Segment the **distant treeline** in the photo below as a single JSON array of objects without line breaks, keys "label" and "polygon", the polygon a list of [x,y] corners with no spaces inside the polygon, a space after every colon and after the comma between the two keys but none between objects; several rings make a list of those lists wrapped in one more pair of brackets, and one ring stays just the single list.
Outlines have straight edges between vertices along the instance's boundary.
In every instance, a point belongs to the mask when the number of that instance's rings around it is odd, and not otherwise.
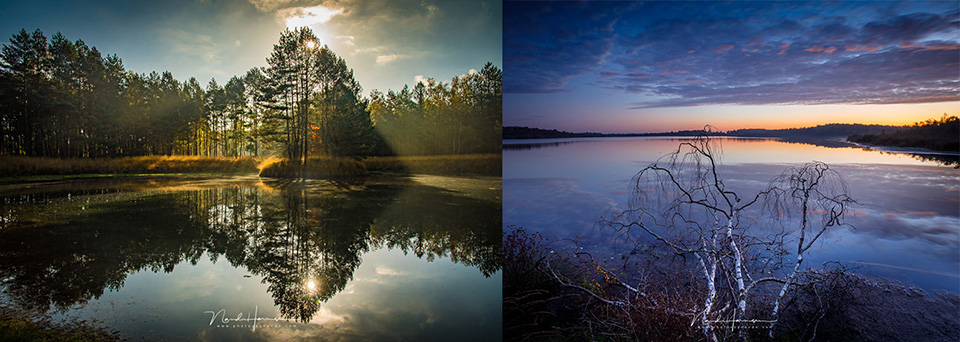
[{"label": "distant treeline", "polygon": [[325,46],[317,46],[318,39],[308,28],[283,32],[264,68],[253,68],[221,85],[212,80],[204,87],[194,78],[178,82],[170,72],[139,74],[125,69],[118,55],[106,55],[81,40],[71,41],[58,32],[49,40],[40,30],[30,33],[23,29],[0,48],[0,154],[55,157],[109,157],[151,155],[193,155],[216,156],[276,155],[295,160],[318,154],[357,157],[372,155],[485,153],[499,153],[502,82],[501,70],[489,63],[477,72],[455,77],[448,83],[431,80],[397,92],[372,91],[370,99],[362,96],[360,86],[343,60]]},{"label": "distant treeline", "polygon": [[826,124],[813,127],[781,129],[741,129],[729,131],[724,135],[743,137],[769,137],[792,138],[821,138],[844,137],[856,134],[866,134],[879,133],[885,130],[897,129],[901,126],[850,124]]},{"label": "distant treeline", "polygon": [[[503,127],[503,139],[536,139],[559,138],[599,137],[626,137],[649,136],[696,136],[706,134],[709,132],[703,130],[686,130],[670,132],[652,133],[601,133],[593,132],[575,133],[563,131],[559,131],[555,129],[546,129],[512,126]],[[713,135],[718,134],[714,132],[710,132],[709,134]]]},{"label": "distant treeline", "polygon": [[960,118],[944,114],[939,120],[929,119],[923,122],[918,122],[911,126],[900,129],[883,131],[877,134],[859,134],[850,136],[848,140],[859,143],[882,146],[926,148],[930,150],[960,152]]},{"label": "distant treeline", "polygon": [[813,127],[782,129],[741,129],[724,132],[720,131],[694,130],[685,130],[669,132],[647,133],[596,133],[592,132],[584,133],[574,133],[563,131],[524,127],[509,126],[503,128],[503,139],[532,139],[555,138],[600,137],[630,137],[653,136],[695,136],[700,135],[746,137],[771,137],[797,139],[817,139],[841,137],[845,137],[856,134],[870,134],[899,129],[904,127],[897,126],[851,124],[826,124]]}]

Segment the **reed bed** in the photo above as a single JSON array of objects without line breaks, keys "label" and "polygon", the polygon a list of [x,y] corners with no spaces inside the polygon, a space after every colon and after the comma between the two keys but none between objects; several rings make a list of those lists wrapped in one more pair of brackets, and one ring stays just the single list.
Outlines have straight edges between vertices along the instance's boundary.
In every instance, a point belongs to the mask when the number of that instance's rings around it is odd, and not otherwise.
[{"label": "reed bed", "polygon": [[180,156],[146,156],[111,158],[79,158],[65,159],[44,157],[0,156],[0,177],[46,175],[105,174],[149,174],[172,173],[256,173],[258,164],[261,158],[253,157]]},{"label": "reed bed", "polygon": [[[351,158],[335,157],[316,157],[309,159],[303,171],[304,178],[320,179],[339,178],[350,178],[366,176],[368,173],[361,162]],[[269,159],[259,165],[260,171],[260,176],[265,177],[290,178],[300,178],[300,166],[296,163],[287,160],[275,159]]]}]

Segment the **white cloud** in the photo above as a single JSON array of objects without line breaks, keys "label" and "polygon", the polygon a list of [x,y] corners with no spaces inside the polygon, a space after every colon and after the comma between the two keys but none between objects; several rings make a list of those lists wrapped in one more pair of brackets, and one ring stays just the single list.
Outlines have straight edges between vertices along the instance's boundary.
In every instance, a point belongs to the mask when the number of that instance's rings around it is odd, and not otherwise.
[{"label": "white cloud", "polygon": [[169,29],[163,31],[164,41],[175,51],[190,55],[199,56],[207,62],[219,62],[219,49],[210,36],[201,34],[192,33],[179,29]]},{"label": "white cloud", "polygon": [[316,25],[323,24],[327,22],[335,16],[340,14],[344,11],[341,9],[332,9],[322,6],[314,6],[312,7],[294,7],[281,9],[276,12],[278,19],[285,23],[286,27],[292,29],[303,26],[312,27]]},{"label": "white cloud", "polygon": [[344,44],[351,46],[356,46],[355,41],[354,43],[355,37],[353,36],[337,36],[336,38],[342,41],[343,41]]},{"label": "white cloud", "polygon": [[380,55],[376,57],[376,63],[379,65],[384,65],[392,62],[406,57],[406,55],[400,54],[391,54],[387,55]]},{"label": "white cloud", "polygon": [[429,85],[429,79],[425,77],[423,76],[425,75],[415,75],[414,78],[415,83],[421,83],[425,85]]},{"label": "white cloud", "polygon": [[239,40],[235,40],[234,44],[236,45],[234,46],[238,46],[238,47],[242,45],[241,41]]},{"label": "white cloud", "polygon": [[470,68],[467,73],[459,76],[460,79],[466,79],[468,76],[477,74],[478,72],[476,69]]},{"label": "white cloud", "polygon": [[264,12],[271,12],[281,8],[287,7],[295,5],[300,1],[297,0],[250,0],[250,3],[254,5],[259,11]]}]

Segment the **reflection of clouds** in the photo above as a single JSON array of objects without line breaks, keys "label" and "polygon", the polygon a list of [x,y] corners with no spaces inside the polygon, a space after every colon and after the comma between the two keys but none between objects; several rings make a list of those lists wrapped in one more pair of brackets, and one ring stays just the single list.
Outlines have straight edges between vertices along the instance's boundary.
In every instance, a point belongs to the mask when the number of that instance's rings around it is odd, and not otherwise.
[{"label": "reflection of clouds", "polygon": [[[885,253],[905,253],[908,249],[918,254],[930,256],[941,262],[955,263],[960,261],[956,251],[960,249],[960,239],[958,239],[958,227],[960,227],[960,217],[940,215],[936,216],[925,216],[900,213],[890,211],[886,212],[868,209],[864,211],[869,215],[861,215],[852,220],[853,229],[841,233],[848,234],[867,235],[886,240],[902,242],[897,250],[886,250]],[[915,242],[923,242],[921,247],[913,247],[909,246]],[[878,251],[864,250],[864,254],[872,254]]]},{"label": "reflection of clouds", "polygon": [[602,214],[618,206],[615,200],[601,194],[581,189],[578,180],[567,178],[533,178],[529,179],[504,179],[503,219],[505,225],[523,226],[529,230],[559,237],[577,237],[595,226]]},{"label": "reflection of clouds", "polygon": [[911,267],[900,266],[881,263],[868,262],[860,261],[851,261],[851,263],[861,264],[866,265],[886,267],[889,268],[905,270],[917,272],[926,273],[943,276],[947,277],[960,278],[960,275],[953,273],[935,271]]},{"label": "reflection of clouds", "polygon": [[931,216],[921,217],[909,215],[895,215],[896,219],[906,224],[914,227],[928,234],[945,235],[947,234],[956,235],[957,231],[957,227],[960,227],[960,218],[956,217],[940,216]]},{"label": "reflection of clouds", "polygon": [[311,319],[310,324],[323,325],[329,323],[340,323],[344,322],[348,318],[344,315],[338,315],[334,313],[330,310],[322,306],[316,313],[314,317]]},{"label": "reflection of clouds", "polygon": [[[264,340],[378,341],[383,340],[406,340],[415,341],[446,340],[450,336],[477,341],[495,340],[501,338],[500,296],[499,287],[489,285],[501,283],[498,275],[478,281],[472,276],[476,271],[445,259],[439,259],[431,263],[424,263],[415,256],[405,255],[399,250],[379,249],[366,254],[363,263],[356,271],[357,277],[347,285],[346,290],[327,301],[308,324],[290,324],[286,326],[257,329],[257,338]],[[419,274],[434,274],[430,277],[420,277]],[[344,296],[351,290],[354,294]]]},{"label": "reflection of clouds", "polygon": [[[848,194],[862,204],[843,218],[852,226],[829,231],[811,252],[811,266],[827,261],[857,260],[948,273],[960,269],[960,198],[960,170],[936,165],[901,165],[915,161],[897,159],[886,155],[867,158],[863,151],[853,149],[791,148],[779,142],[724,141],[724,162],[719,173],[725,184],[743,198],[750,199],[769,185],[770,180],[791,166],[798,166],[812,159],[823,160],[842,175],[848,186]],[[531,150],[511,150],[504,153],[504,175],[517,175],[504,181],[503,224],[522,226],[550,237],[571,238],[591,232],[599,217],[612,208],[625,206],[629,184],[614,184],[619,179],[625,179],[649,164],[651,156],[676,148],[677,140],[655,139],[600,139]],[[903,269],[885,267],[880,271],[899,280],[922,282],[924,287],[958,290],[955,279],[929,273],[923,275]],[[766,220],[750,221],[753,232],[759,234],[774,233],[782,228],[795,229],[800,224],[791,220],[779,220],[777,226]],[[589,236],[594,240],[611,236],[600,230]],[[762,206],[753,206],[748,214],[755,216]]]},{"label": "reflection of clouds", "polygon": [[[212,295],[224,282],[224,275],[215,268],[211,268],[196,276],[192,277],[184,277],[168,287],[159,289],[165,293],[162,297],[174,301],[180,301],[189,299],[195,297],[206,297]],[[186,268],[185,272],[191,271]]]},{"label": "reflection of clouds", "polygon": [[406,272],[399,271],[392,268],[386,267],[387,266],[378,265],[376,268],[376,272],[378,275],[395,276],[401,276],[406,275]]}]

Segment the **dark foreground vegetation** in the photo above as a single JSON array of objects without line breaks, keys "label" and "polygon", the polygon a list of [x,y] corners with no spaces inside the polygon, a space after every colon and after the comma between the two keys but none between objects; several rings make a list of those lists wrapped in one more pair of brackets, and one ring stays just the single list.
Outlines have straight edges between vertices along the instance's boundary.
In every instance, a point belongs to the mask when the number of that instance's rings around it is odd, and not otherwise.
[{"label": "dark foreground vegetation", "polygon": [[[504,336],[511,341],[707,341],[690,308],[701,300],[703,283],[695,280],[697,275],[687,273],[681,260],[665,255],[653,253],[632,256],[636,262],[617,262],[618,266],[614,267],[592,258],[587,253],[562,248],[562,243],[547,240],[537,233],[531,233],[522,228],[510,227],[503,232],[503,260]],[[942,291],[928,292],[909,286],[881,279],[861,276],[838,264],[828,264],[802,273],[799,278],[808,285],[793,287],[786,295],[773,338],[767,336],[767,323],[744,327],[745,334],[742,338],[729,329],[718,328],[718,341],[956,341],[960,331],[960,296]],[[776,293],[764,292],[755,295],[768,298],[776,297]],[[624,288],[624,283],[631,284],[641,295]],[[619,303],[609,303],[607,298],[626,298]],[[757,307],[758,312],[770,307]]]},{"label": "dark foreground vegetation", "polygon": [[847,139],[852,142],[872,145],[911,148],[922,148],[937,151],[960,152],[960,117],[954,116],[948,116],[944,114],[939,120],[931,119],[916,123],[912,126],[894,130],[888,130],[875,134],[864,134],[852,135]]},{"label": "dark foreground vegetation", "polygon": [[50,342],[57,341],[70,342],[117,341],[122,340],[117,333],[108,330],[89,322],[81,321],[62,323],[54,323],[49,316],[28,311],[17,309],[4,305],[0,305],[0,341],[5,342],[9,341],[28,342],[36,341]]}]

